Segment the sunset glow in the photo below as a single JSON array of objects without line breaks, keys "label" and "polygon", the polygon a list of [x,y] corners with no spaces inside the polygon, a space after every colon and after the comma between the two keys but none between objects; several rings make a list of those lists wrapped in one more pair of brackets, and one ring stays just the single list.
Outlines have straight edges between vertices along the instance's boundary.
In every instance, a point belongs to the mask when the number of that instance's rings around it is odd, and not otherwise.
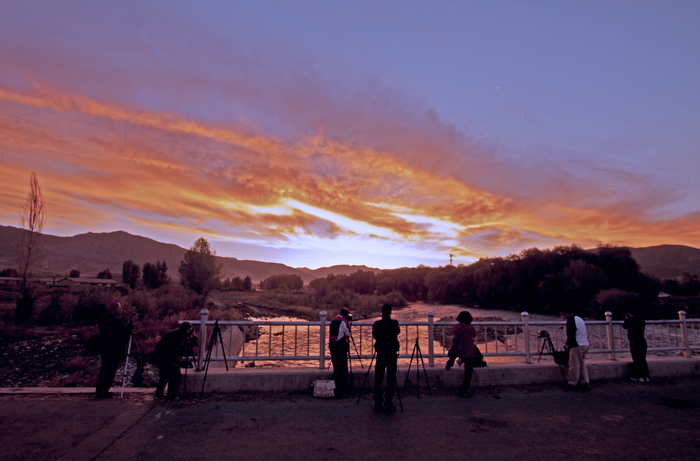
[{"label": "sunset glow", "polygon": [[601,242],[641,247],[662,244],[700,245],[700,116],[699,5],[685,1],[667,9],[662,2],[642,2],[634,6],[601,2],[573,4],[447,3],[380,2],[340,3],[238,2],[186,2],[34,2],[8,1],[0,10],[0,224],[16,226],[18,209],[27,192],[30,173],[36,171],[46,204],[46,233],[60,235],[121,230],[189,248],[200,235],[208,239],[219,255],[315,268],[337,264],[361,264],[381,268],[428,265],[467,264],[481,257],[507,255],[528,248],[575,244],[590,248]]}]

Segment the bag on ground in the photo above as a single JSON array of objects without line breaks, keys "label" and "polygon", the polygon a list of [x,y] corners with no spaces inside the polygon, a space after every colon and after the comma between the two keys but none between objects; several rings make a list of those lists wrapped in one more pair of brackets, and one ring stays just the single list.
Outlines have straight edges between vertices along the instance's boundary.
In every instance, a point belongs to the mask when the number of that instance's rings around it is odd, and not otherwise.
[{"label": "bag on ground", "polygon": [[334,397],[335,391],[335,382],[332,380],[315,380],[312,385],[313,387],[313,393],[314,397],[322,397],[320,398]]}]

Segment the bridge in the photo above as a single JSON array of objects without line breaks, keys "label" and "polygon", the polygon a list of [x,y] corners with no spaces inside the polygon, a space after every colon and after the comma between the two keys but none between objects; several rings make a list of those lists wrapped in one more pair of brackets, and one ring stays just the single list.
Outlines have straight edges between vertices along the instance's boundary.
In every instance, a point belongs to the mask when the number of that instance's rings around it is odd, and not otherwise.
[{"label": "bridge", "polygon": [[[330,379],[332,372],[326,345],[329,323],[325,312],[321,312],[319,321],[219,321],[209,318],[208,310],[202,309],[199,320],[188,320],[198,331],[200,347],[194,370],[188,370],[187,386],[209,392],[280,392],[309,390],[315,381]],[[472,387],[563,382],[564,369],[555,364],[542,336],[546,332],[556,350],[563,348],[565,332],[563,321],[531,321],[527,312],[522,312],[520,321],[473,322],[477,332],[476,342],[488,362],[488,367],[475,370]],[[400,386],[423,385],[428,381],[432,387],[458,388],[463,374],[456,368],[450,371],[444,370],[452,322],[436,322],[430,312],[427,321],[401,322],[398,381]],[[700,319],[687,319],[685,311],[680,311],[678,319],[647,321],[646,335],[649,346],[647,359],[652,377],[680,377],[700,375]],[[626,332],[622,327],[623,322],[613,320],[612,313],[606,312],[606,320],[585,321],[591,346],[587,362],[591,381],[625,378],[631,361]],[[354,322],[350,357],[351,385],[359,389],[373,382],[371,322]],[[217,327],[224,332],[221,336],[211,334]]]}]

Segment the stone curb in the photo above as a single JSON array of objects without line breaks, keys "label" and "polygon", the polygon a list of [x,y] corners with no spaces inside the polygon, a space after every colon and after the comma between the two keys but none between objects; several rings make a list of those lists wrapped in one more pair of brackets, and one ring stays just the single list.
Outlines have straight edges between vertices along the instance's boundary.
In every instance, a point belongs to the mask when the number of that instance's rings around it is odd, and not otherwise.
[{"label": "stone curb", "polygon": [[[216,368],[208,370],[204,391],[225,393],[248,392],[289,392],[310,391],[314,381],[332,379],[332,370],[320,370],[316,368],[289,367],[285,368],[233,368],[228,371]],[[550,361],[539,363],[533,358],[533,363],[489,362],[488,367],[476,369],[472,383],[473,387],[539,384],[563,382],[565,370]],[[407,366],[399,366],[398,380],[400,387],[406,384],[415,385],[420,379],[421,386],[425,386],[425,375],[433,387],[453,389],[459,387],[463,374],[458,366],[447,372],[441,363],[432,368],[419,368],[413,364],[409,374]],[[664,378],[700,376],[700,358],[647,357],[652,378]],[[611,361],[598,359],[587,361],[591,381],[623,379],[627,377],[631,361],[627,359]],[[94,388],[59,388],[19,387],[15,388],[0,388],[0,395],[43,394],[94,394]],[[373,369],[369,372],[365,369],[353,370],[352,383],[356,388],[372,386],[374,375]],[[201,390],[205,372],[189,372],[187,379],[188,390]],[[139,388],[125,387],[124,394],[153,395],[156,388]],[[118,397],[121,393],[121,387],[112,387],[111,391]],[[184,384],[184,378],[181,382],[181,391]]]}]

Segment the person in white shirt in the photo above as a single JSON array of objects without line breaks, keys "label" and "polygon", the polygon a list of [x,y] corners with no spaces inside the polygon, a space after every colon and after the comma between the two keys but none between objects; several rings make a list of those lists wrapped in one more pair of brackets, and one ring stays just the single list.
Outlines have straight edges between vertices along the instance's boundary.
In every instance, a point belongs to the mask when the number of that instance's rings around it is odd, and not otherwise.
[{"label": "person in white shirt", "polygon": [[566,346],[569,351],[569,359],[568,386],[580,388],[584,390],[590,390],[590,384],[589,377],[585,361],[586,354],[590,348],[585,323],[582,318],[575,315],[569,310],[562,310],[561,314],[566,320],[566,331],[567,335]]}]

